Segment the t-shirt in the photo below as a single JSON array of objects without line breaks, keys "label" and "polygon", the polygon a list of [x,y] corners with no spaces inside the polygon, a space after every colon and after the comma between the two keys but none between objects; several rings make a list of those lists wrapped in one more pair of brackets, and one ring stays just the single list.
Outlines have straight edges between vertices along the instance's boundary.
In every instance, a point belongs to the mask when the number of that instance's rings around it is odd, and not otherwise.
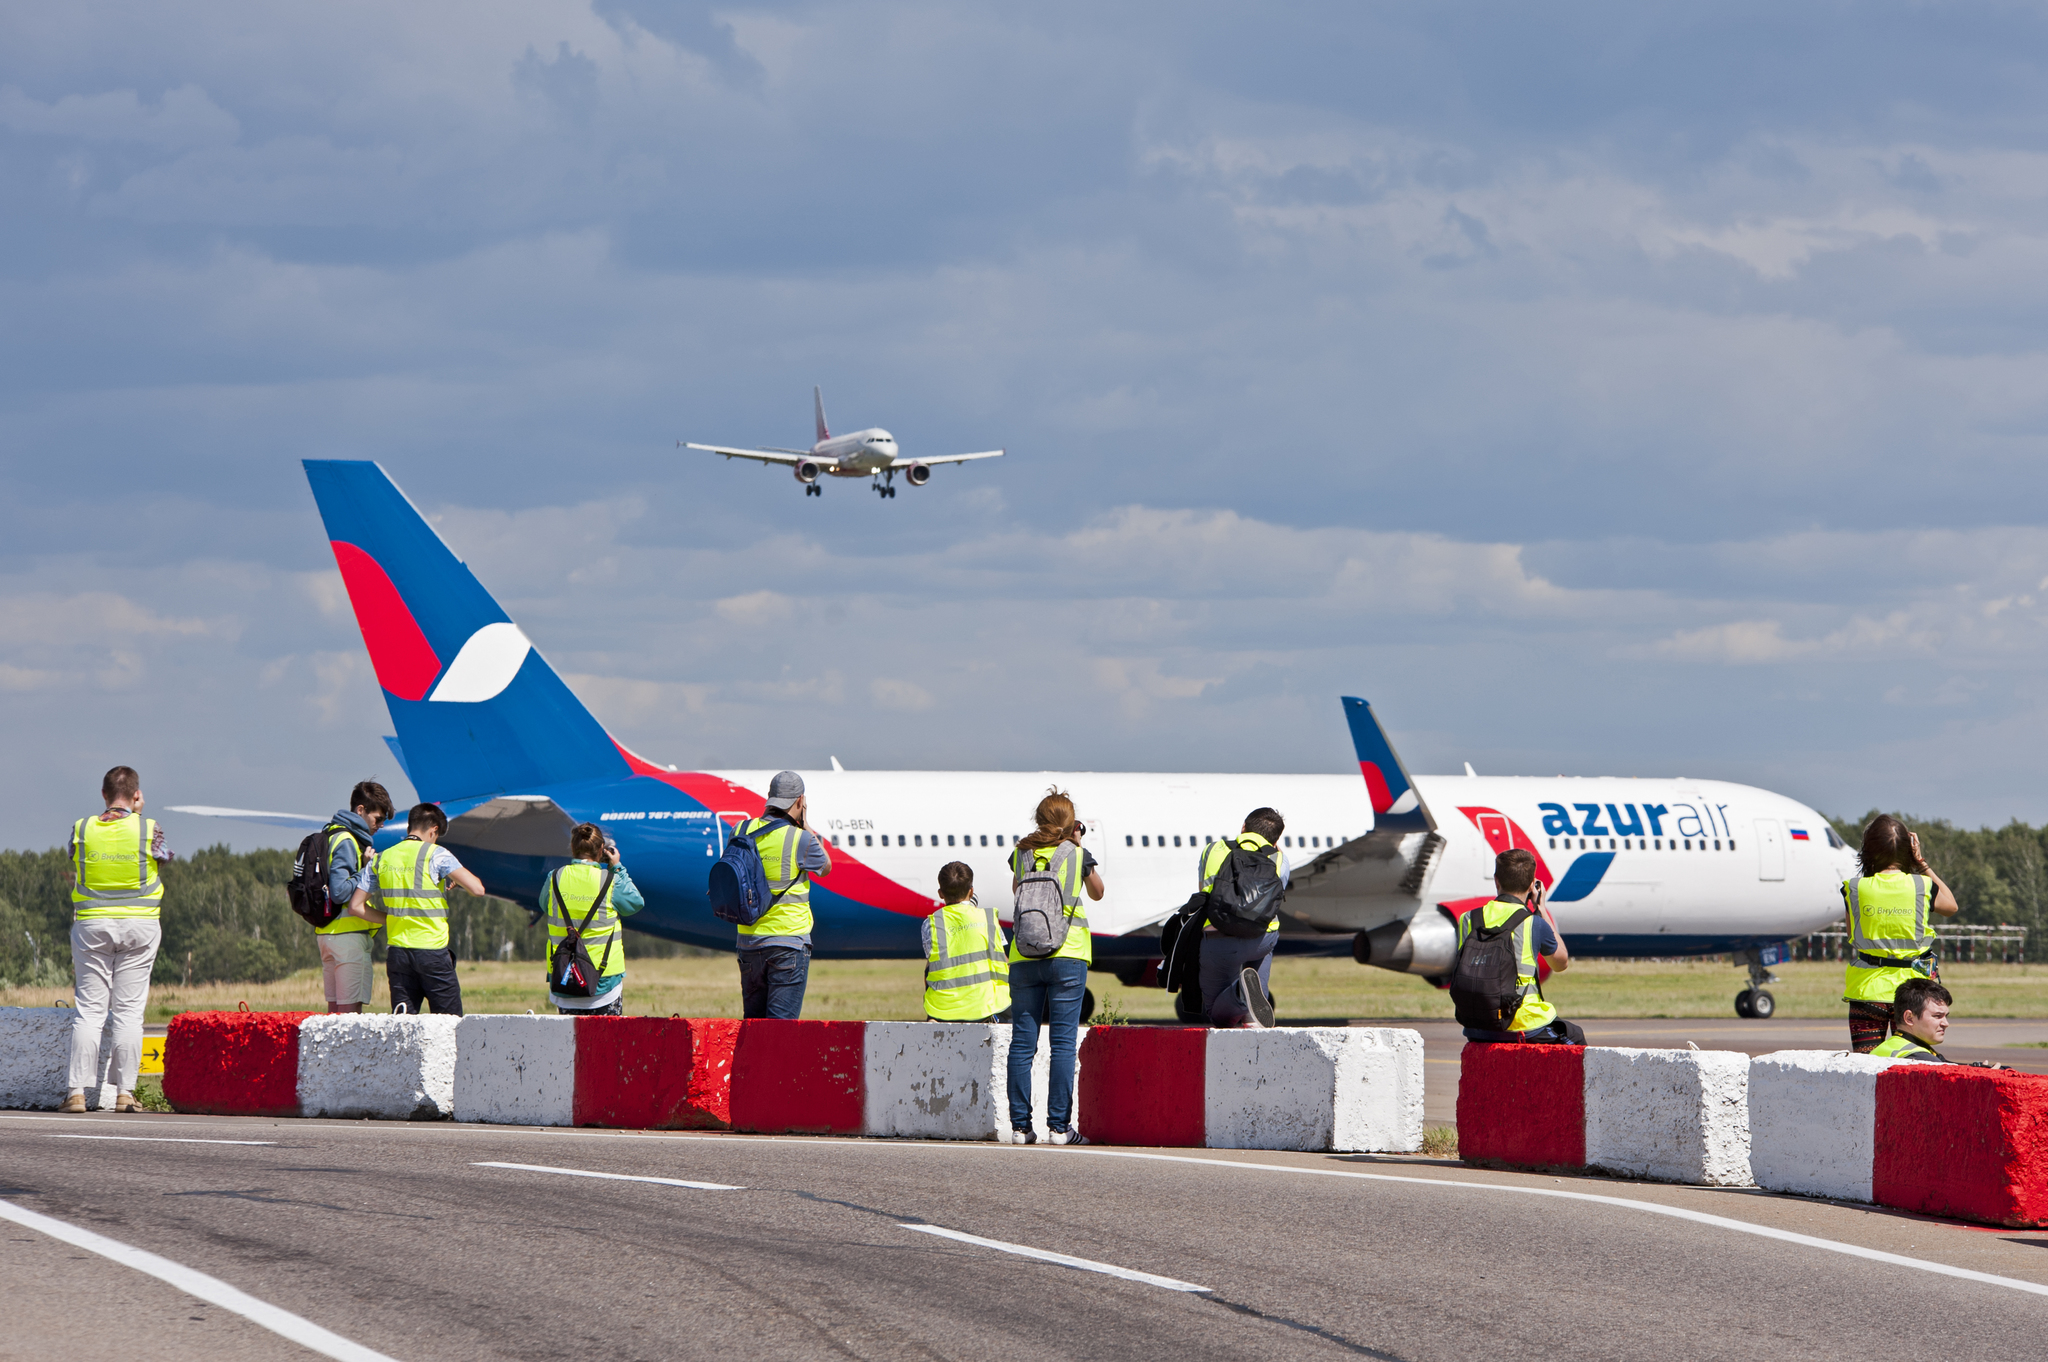
[{"label": "t-shirt", "polygon": [[[447,849],[437,844],[432,849],[427,868],[427,880],[435,885],[444,884],[453,872],[463,869],[459,861]],[[375,855],[362,868],[351,887],[351,892],[358,889],[366,891],[373,890],[376,884]]]}]

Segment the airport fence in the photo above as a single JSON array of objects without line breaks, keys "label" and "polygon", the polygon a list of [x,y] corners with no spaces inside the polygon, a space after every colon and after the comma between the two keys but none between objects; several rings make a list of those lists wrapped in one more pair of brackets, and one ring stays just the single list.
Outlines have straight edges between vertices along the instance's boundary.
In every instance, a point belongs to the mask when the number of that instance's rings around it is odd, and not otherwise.
[{"label": "airport fence", "polygon": [[[1946,961],[2019,963],[2026,958],[2027,927],[2008,924],[1991,925],[1960,924],[1934,926],[1939,957]],[[1792,943],[1794,960],[1842,961],[1850,954],[1846,929],[1834,929],[1810,934]]]}]

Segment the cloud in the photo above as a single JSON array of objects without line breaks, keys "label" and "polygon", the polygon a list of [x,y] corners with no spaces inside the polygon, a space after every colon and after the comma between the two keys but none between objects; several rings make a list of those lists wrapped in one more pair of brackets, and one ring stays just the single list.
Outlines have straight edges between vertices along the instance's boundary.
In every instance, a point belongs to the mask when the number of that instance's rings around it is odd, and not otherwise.
[{"label": "cloud", "polygon": [[885,709],[902,712],[916,712],[932,708],[935,702],[930,692],[915,683],[895,679],[877,678],[869,683],[869,693],[877,705]]}]

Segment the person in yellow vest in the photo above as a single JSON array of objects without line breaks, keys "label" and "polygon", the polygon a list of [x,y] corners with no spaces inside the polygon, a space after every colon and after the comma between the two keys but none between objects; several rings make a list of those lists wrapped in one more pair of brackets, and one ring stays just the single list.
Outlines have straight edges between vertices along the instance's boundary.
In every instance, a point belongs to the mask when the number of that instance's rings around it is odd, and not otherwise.
[{"label": "person in yellow vest", "polygon": [[[363,781],[353,788],[347,809],[338,810],[326,829],[330,902],[347,906],[364,865],[371,859],[374,835],[395,811],[389,792],[377,781]],[[322,985],[328,1013],[360,1013],[372,998],[374,963],[372,949],[375,927],[362,918],[342,911],[330,924],[314,929],[322,965]]]},{"label": "person in yellow vest", "polygon": [[565,940],[571,928],[578,930],[595,974],[594,991],[588,998],[554,991],[552,970],[548,971],[551,987],[550,1000],[560,1014],[622,1016],[626,963],[622,919],[640,911],[645,900],[623,865],[615,843],[594,823],[579,823],[571,830],[571,862],[552,872],[543,883],[537,900],[548,926],[551,962],[555,945]]},{"label": "person in yellow vest", "polygon": [[1944,986],[1932,980],[1914,977],[1901,984],[1895,996],[1891,1035],[1869,1052],[1875,1057],[2005,1070],[2009,1066],[1987,1062],[1952,1061],[1938,1051],[1949,1025],[1952,997]]},{"label": "person in yellow vest", "polygon": [[754,838],[770,888],[770,908],[754,924],[738,926],[738,955],[744,1018],[798,1019],[807,985],[813,921],[810,905],[811,876],[830,872],[831,862],[821,837],[806,828],[807,804],[802,777],[793,771],[782,771],[772,778],[762,817],[738,824],[731,836]]},{"label": "person in yellow vest", "polygon": [[461,992],[450,942],[446,885],[451,882],[480,897],[487,892],[481,881],[437,842],[448,826],[444,812],[432,803],[420,803],[409,811],[406,838],[371,859],[364,867],[350,901],[349,912],[373,924],[385,926],[387,935],[387,979],[394,1013],[420,1013],[424,1004],[437,1014],[462,1016]]},{"label": "person in yellow vest", "polygon": [[1092,855],[1080,845],[1085,831],[1069,796],[1055,788],[1039,801],[1034,813],[1035,832],[1017,839],[1011,858],[1014,895],[1025,873],[1049,871],[1056,875],[1067,928],[1062,944],[1051,956],[1033,959],[1021,954],[1014,932],[1008,951],[1013,1033],[1007,1060],[1007,1086],[1013,1142],[1035,1143],[1032,1107],[1032,1069],[1041,1025],[1050,1028],[1050,1064],[1047,1125],[1052,1144],[1084,1144],[1088,1141],[1072,1125],[1076,1049],[1092,943],[1082,891],[1095,902],[1104,896],[1103,880]]},{"label": "person in yellow vest", "polygon": [[160,944],[161,864],[174,858],[157,823],[141,815],[144,799],[135,769],[116,765],[102,779],[103,813],[78,820],[71,829],[69,870],[74,917],[71,932],[75,1006],[68,1065],[68,1095],[60,1110],[73,1113],[85,1112],[87,1087],[97,1095],[109,1079],[116,1086],[115,1112],[143,1111],[133,1095],[141,1061],[142,1029],[152,967]]},{"label": "person in yellow vest", "polygon": [[1861,876],[1844,882],[1841,889],[1848,921],[1845,990],[1852,1050],[1869,1054],[1885,1039],[1893,1021],[1893,1005],[1900,986],[1913,978],[1940,980],[1930,913],[1953,917],[1960,909],[1952,893],[1925,862],[1917,836],[1891,815],[1879,815],[1866,827],[1860,854]]},{"label": "person in yellow vest", "polygon": [[993,907],[980,906],[973,895],[973,869],[957,860],[941,867],[937,883],[943,906],[923,920],[922,937],[926,958],[924,1006],[927,1018],[934,1021],[993,1022],[1010,1007],[1009,974],[1006,944]]},{"label": "person in yellow vest", "polygon": [[1585,1045],[1584,1031],[1576,1024],[1562,1019],[1541,994],[1537,961],[1539,957],[1556,973],[1569,968],[1569,953],[1536,874],[1535,858],[1529,850],[1515,847],[1496,856],[1495,882],[1496,894],[1492,900],[1459,916],[1457,924],[1457,945],[1461,951],[1477,927],[1500,927],[1525,906],[1531,913],[1512,932],[1518,963],[1517,978],[1523,996],[1506,1032],[1463,1027],[1465,1039],[1483,1043],[1557,1043]]},{"label": "person in yellow vest", "polygon": [[[1243,939],[1225,935],[1206,924],[1201,941],[1199,984],[1202,996],[1202,1011],[1216,1027],[1271,1027],[1275,1021],[1269,986],[1272,955],[1278,939],[1279,922],[1277,914],[1262,938]],[[1245,817],[1239,837],[1208,843],[1198,857],[1198,887],[1203,894],[1210,891],[1233,846],[1269,857],[1284,889],[1290,871],[1278,842],[1285,826],[1283,817],[1271,807],[1261,807]]]}]

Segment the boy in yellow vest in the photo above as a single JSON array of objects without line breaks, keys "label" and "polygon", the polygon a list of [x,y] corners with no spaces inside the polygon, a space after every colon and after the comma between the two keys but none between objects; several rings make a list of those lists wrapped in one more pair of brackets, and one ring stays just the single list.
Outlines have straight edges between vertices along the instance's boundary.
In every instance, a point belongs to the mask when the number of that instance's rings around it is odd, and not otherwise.
[{"label": "boy in yellow vest", "polygon": [[[117,765],[103,776],[104,813],[75,822],[70,841],[70,872],[74,919],[71,930],[75,1008],[68,1069],[68,1095],[60,1110],[77,1113],[86,1111],[85,1089],[99,1090],[104,1078],[115,1082],[117,1113],[142,1111],[133,1094],[140,1066],[143,1020],[152,968],[160,943],[161,863],[173,859],[158,825],[140,814],[144,801],[135,769]],[[111,1033],[111,1054],[103,1064],[104,1033]]]},{"label": "boy in yellow vest", "polygon": [[420,1014],[424,1002],[437,1014],[462,1016],[463,1007],[449,931],[446,885],[451,881],[475,896],[488,893],[482,882],[437,841],[447,828],[447,817],[437,805],[422,802],[409,810],[407,838],[367,861],[349,903],[349,913],[387,929],[387,979],[394,1012]]},{"label": "boy in yellow vest", "polygon": [[972,868],[957,860],[942,867],[937,880],[943,906],[923,920],[922,935],[926,958],[924,1006],[928,1019],[935,1021],[991,1022],[1010,1007],[1007,947],[993,907],[983,907],[974,900]]}]

